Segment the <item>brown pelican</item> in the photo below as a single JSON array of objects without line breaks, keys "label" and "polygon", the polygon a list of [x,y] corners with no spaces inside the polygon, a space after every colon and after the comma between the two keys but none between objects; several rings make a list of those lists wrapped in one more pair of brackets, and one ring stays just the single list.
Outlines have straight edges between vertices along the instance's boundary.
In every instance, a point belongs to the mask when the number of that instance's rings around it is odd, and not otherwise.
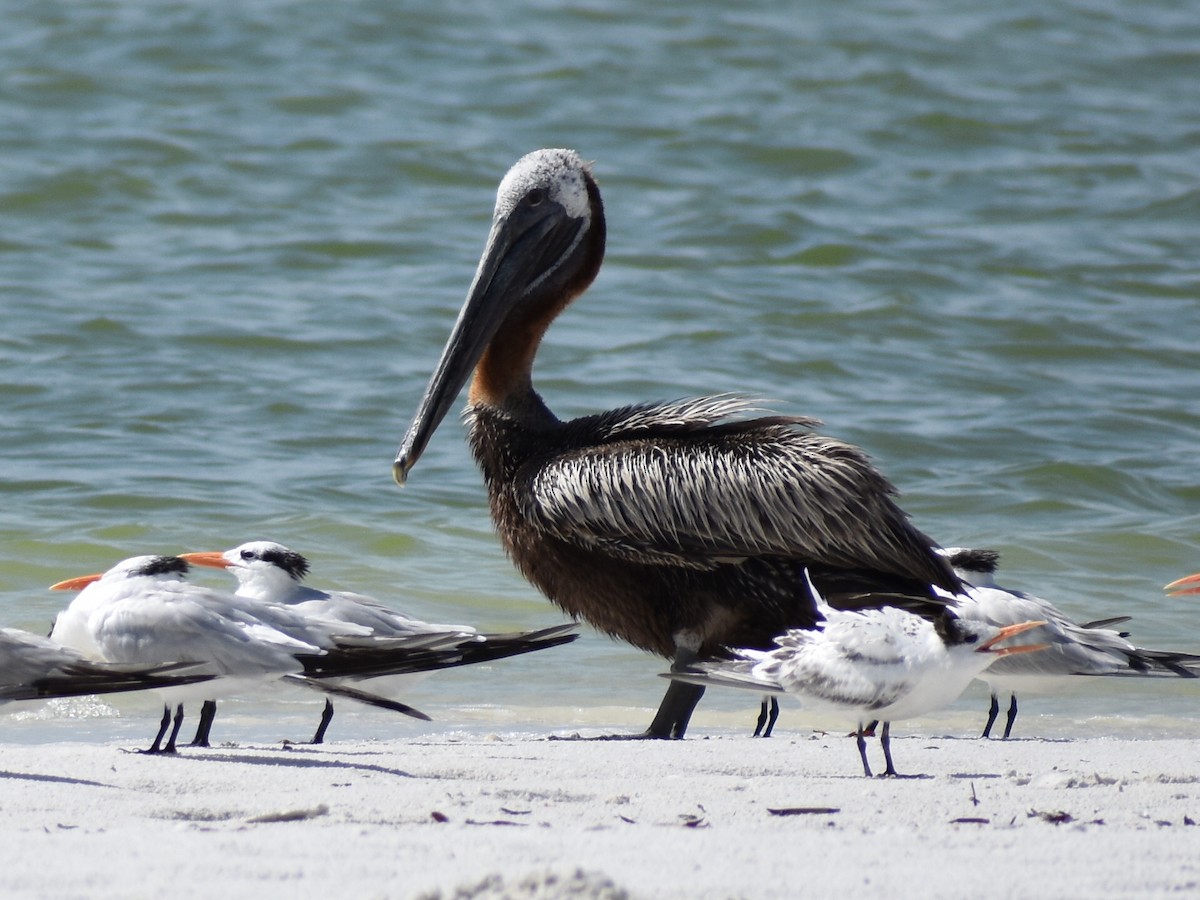
[{"label": "brown pelican", "polygon": [[[588,166],[574,150],[540,150],[521,158],[500,182],[490,234],[463,307],[394,462],[394,478],[402,485],[473,371],[467,416],[470,444],[487,484],[492,518],[507,551],[523,575],[563,610],[614,637],[673,660],[674,667],[723,655],[725,646],[768,648],[787,628],[810,628],[818,616],[802,574],[806,566],[833,606],[872,606],[901,602],[941,611],[930,585],[957,592],[961,581],[893,500],[894,488],[855,446],[810,432],[815,419],[752,414],[756,407],[729,395],[638,405],[568,421],[557,419],[532,387],[531,372],[538,345],[553,319],[592,283],[604,257],[606,227],[600,192]],[[704,687],[672,681],[646,737],[681,738]]]}]

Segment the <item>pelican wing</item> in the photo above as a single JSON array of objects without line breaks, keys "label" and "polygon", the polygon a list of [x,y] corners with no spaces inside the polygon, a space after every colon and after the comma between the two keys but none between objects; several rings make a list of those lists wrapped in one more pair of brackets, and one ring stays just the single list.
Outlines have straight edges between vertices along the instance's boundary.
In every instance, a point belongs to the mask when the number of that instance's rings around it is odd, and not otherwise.
[{"label": "pelican wing", "polygon": [[837,567],[870,569],[956,586],[947,564],[931,550],[933,542],[916,529],[893,501],[894,488],[855,446],[799,429],[795,422],[775,418],[726,423],[646,437],[615,430],[610,440],[541,460],[530,471],[527,516],[556,537],[629,560],[703,568],[751,557],[772,556]]}]

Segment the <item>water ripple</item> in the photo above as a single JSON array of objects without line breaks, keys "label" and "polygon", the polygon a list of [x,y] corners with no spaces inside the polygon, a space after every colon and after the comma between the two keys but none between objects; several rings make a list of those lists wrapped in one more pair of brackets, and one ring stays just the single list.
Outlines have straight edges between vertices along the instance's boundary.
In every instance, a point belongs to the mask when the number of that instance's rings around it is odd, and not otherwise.
[{"label": "water ripple", "polygon": [[[896,484],[921,527],[945,541],[998,547],[1014,584],[1047,594],[1087,619],[1130,611],[1145,642],[1178,644],[1197,631],[1193,607],[1160,601],[1159,585],[1198,567],[1200,398],[1200,194],[1195,185],[1200,26],[1181,4],[895,4],[648,7],[628,0],[404,8],[377,0],[339,5],[207,3],[5,4],[0,91],[6,110],[0,195],[6,322],[0,345],[5,441],[0,567],[12,623],[42,626],[61,601],[43,586],[140,551],[214,548],[252,537],[276,537],[311,553],[322,579],[387,597],[430,618],[519,628],[558,617],[512,570],[491,533],[479,480],[453,420],[437,436],[410,487],[396,492],[387,466],[473,273],[498,178],[513,158],[537,145],[571,145],[595,160],[610,220],[609,256],[597,284],[549,333],[535,375],[551,406],[567,416],[638,400],[738,389],[825,420],[827,431],[865,446]],[[548,668],[564,702],[651,706],[658,663],[590,635]],[[521,680],[462,673],[462,695],[478,702],[533,703]],[[610,682],[580,684],[580,668],[601,663]],[[1158,701],[1131,688],[1127,710]]]}]

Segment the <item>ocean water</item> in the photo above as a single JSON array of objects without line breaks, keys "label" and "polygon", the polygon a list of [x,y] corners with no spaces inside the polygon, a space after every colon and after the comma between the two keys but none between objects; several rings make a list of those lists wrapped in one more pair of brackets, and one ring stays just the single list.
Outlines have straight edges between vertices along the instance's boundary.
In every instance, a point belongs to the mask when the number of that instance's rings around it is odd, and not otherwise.
[{"label": "ocean water", "polygon": [[[45,587],[139,553],[225,548],[255,537],[276,539],[310,556],[315,584],[365,591],[427,619],[505,630],[551,624],[563,617],[512,570],[490,528],[482,482],[450,418],[402,491],[390,482],[390,462],[471,279],[500,177],[517,157],[540,146],[572,146],[594,161],[609,218],[609,254],[597,283],[550,330],[534,376],[548,403],[564,418],[636,401],[736,390],[824,421],[824,431],[863,446],[901,490],[903,507],[940,543],[1000,549],[1005,583],[1043,595],[1082,620],[1127,613],[1139,644],[1200,651],[1200,600],[1164,599],[1161,584],[1200,568],[1200,19],[1173,2],[978,3],[698,3],[653,7],[627,0],[568,3],[178,3],[132,0],[83,4],[0,4],[0,313],[0,623],[43,632],[68,598]],[[412,698],[437,724],[394,724],[375,714],[344,712],[330,734],[406,733],[405,729],[642,727],[659,701],[664,663],[586,630],[572,647],[428,680]],[[1188,684],[1101,680],[1063,698],[1029,699],[1017,733],[1191,732],[1200,689]],[[6,719],[5,740],[39,740],[146,728],[152,700],[62,705]],[[264,739],[317,709],[307,697],[232,703],[234,726]],[[692,729],[749,727],[756,700],[709,694]],[[985,695],[974,689],[931,727],[973,733]],[[810,721],[790,710],[780,729],[802,731]]]}]

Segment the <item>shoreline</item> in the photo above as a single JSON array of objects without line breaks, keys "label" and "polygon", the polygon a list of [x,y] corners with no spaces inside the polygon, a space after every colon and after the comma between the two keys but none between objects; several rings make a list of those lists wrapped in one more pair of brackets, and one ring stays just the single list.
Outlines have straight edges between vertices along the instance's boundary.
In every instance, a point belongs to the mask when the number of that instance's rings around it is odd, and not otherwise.
[{"label": "shoreline", "polygon": [[[0,744],[0,792],[5,808],[0,886],[9,897],[253,896],[269,885],[293,898],[458,896],[617,897],[777,897],[867,889],[873,897],[934,896],[1148,896],[1200,887],[1200,783],[1193,740],[1106,738],[992,740],[927,736],[918,728],[892,736],[897,769],[924,777],[865,778],[852,739],[833,734],[783,735],[764,741],[732,733],[698,734],[680,742],[550,740],[544,733],[441,734],[375,741],[335,741],[318,747],[233,743],[172,758],[132,754],[125,743]],[[869,742],[872,765],[880,758],[877,740]],[[496,892],[478,887],[490,876]],[[539,890],[519,888],[528,877]]]}]

